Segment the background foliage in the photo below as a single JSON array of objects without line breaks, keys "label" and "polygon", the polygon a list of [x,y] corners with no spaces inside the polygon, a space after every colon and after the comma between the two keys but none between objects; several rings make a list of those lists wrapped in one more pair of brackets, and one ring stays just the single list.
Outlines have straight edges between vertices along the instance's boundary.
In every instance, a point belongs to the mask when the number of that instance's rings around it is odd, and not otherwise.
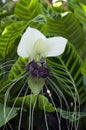
[{"label": "background foliage", "polygon": [[[58,112],[62,118],[67,119],[71,122],[75,122],[75,124],[78,119],[82,120],[78,125],[77,130],[81,130],[83,125],[83,130],[86,129],[85,121],[86,119],[86,62],[86,8],[86,4],[85,0],[67,0],[67,2],[62,2],[60,6],[58,6],[59,1],[52,5],[48,0],[19,0],[17,3],[10,0],[3,4],[1,1],[0,6],[0,60],[0,111],[2,117],[0,120],[0,126],[5,125],[8,121],[12,119],[16,120],[19,115],[18,113],[21,112],[21,105],[24,99],[25,100],[23,111],[28,114],[28,109],[30,109],[31,91],[27,87],[27,77],[25,65],[26,65],[29,59],[25,59],[18,57],[17,52],[17,47],[20,39],[26,28],[29,26],[36,28],[46,35],[46,37],[62,36],[68,39],[68,43],[64,52],[61,56],[53,58],[47,58],[46,60],[48,64],[51,74],[49,78],[45,80],[48,87],[48,89],[51,91],[54,104],[51,99],[47,93],[46,89],[44,89],[45,96],[42,95],[38,96],[39,104],[40,105],[36,107],[41,111],[45,110],[49,113]],[[5,122],[3,109],[4,110],[9,114],[9,119]],[[34,95],[32,95],[32,106],[34,106]],[[59,99],[60,98],[62,103],[62,107]],[[44,100],[44,102],[41,101],[42,97]],[[42,130],[46,130],[45,126]],[[73,116],[74,112],[75,114],[74,119]],[[69,103],[73,103],[73,107],[71,104]],[[68,115],[70,111],[70,117]],[[26,89],[27,92],[25,96]],[[13,111],[10,113],[11,109]],[[40,122],[39,124],[37,123],[39,127]],[[36,117],[36,115],[33,116]],[[67,105],[66,103],[67,100]]]}]

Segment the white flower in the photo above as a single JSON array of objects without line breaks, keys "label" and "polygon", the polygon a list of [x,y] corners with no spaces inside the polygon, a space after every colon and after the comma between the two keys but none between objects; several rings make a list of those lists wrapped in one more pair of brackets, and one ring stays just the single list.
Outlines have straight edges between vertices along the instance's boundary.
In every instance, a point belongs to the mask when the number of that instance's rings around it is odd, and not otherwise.
[{"label": "white flower", "polygon": [[28,57],[32,60],[35,59],[35,61],[38,57],[40,59],[42,57],[50,57],[57,56],[63,53],[67,42],[67,39],[66,39],[62,37],[58,37],[46,38],[39,30],[29,27],[28,27],[24,33],[22,37],[18,46],[17,52],[19,56],[24,57]]},{"label": "white flower", "polygon": [[[34,64],[34,60],[35,62],[37,61],[41,61],[39,60],[43,57],[50,57],[57,56],[63,53],[67,42],[67,39],[63,38],[64,37],[60,37],[46,38],[39,30],[29,27],[28,27],[22,37],[18,46],[17,52],[19,56],[24,57],[28,57],[30,60],[30,62],[29,64],[33,70],[32,69],[28,70],[32,73],[31,74],[29,77],[28,84],[32,92],[36,95],[38,95],[42,89],[45,83],[45,78],[42,77],[47,77],[45,76],[49,74],[43,75],[45,74],[46,66],[39,66],[36,70],[35,72]],[[34,72],[36,73],[35,75],[39,75],[41,74],[41,76],[36,76],[34,77]],[[40,72],[43,70],[42,74]],[[31,61],[33,61],[32,63]]]}]

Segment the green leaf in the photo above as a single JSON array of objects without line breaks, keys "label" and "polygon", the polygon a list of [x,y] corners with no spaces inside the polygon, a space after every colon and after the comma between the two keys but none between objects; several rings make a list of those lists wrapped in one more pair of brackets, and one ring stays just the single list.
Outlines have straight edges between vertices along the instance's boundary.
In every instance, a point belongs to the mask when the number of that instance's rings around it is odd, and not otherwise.
[{"label": "green leaf", "polygon": [[[67,45],[67,46],[63,54],[63,55],[60,56],[55,58],[51,58],[47,59],[47,61],[49,65],[51,73],[51,80],[48,81],[50,82],[48,82],[53,90],[58,93],[58,86],[59,88],[64,94],[65,91],[65,96],[69,95],[70,99],[70,100],[74,100],[74,97],[76,97],[78,101],[78,97],[79,99],[80,104],[82,104],[86,102],[86,94],[84,90],[83,83],[83,76],[81,74],[81,68],[82,62],[75,49],[72,45],[68,44]],[[52,78],[53,76],[53,80]],[[59,82],[59,86],[58,84]]]},{"label": "green leaf", "polygon": [[33,94],[38,95],[43,88],[44,84],[45,84],[45,80],[43,78],[39,78],[30,76],[28,82],[28,84]]},{"label": "green leaf", "polygon": [[81,8],[77,6],[78,7],[74,7],[74,14],[75,14],[77,18],[83,26],[83,27],[86,32],[86,14],[82,11],[84,10],[79,9]]},{"label": "green leaf", "polygon": [[[7,82],[4,84],[6,85],[3,85],[0,89],[0,93],[1,95],[5,93],[6,93],[6,92],[8,89],[9,88],[12,86],[11,93],[10,92],[10,97],[14,97],[18,95],[19,91],[21,91],[22,87],[24,86],[25,89],[25,86],[27,86],[26,81],[29,76],[29,72],[28,72],[26,67],[28,62],[28,58],[25,58],[19,57],[17,60],[12,66],[8,74],[6,81],[5,81],[5,77],[4,76],[4,81],[2,79],[3,82]],[[22,90],[24,91],[24,89]]]},{"label": "green leaf", "polygon": [[19,92],[17,91],[21,89],[21,88],[24,83],[24,81],[28,78],[26,77],[28,72],[27,71],[26,66],[28,62],[28,60],[30,59],[26,58],[19,57],[17,61],[15,62],[9,61],[8,60],[6,64],[2,63],[4,64],[0,66],[1,67],[0,70],[0,95],[3,95],[12,84],[14,83],[13,87],[11,91],[11,94],[9,95],[13,96],[14,95],[15,97],[16,93],[14,92]]},{"label": "green leaf", "polygon": [[83,117],[86,117],[86,112],[72,112],[63,110],[59,108],[57,108],[57,110],[61,115],[63,118],[69,120],[70,122],[74,122],[78,120]]},{"label": "green leaf", "polygon": [[81,3],[80,4],[80,5],[85,14],[86,14],[86,5],[85,5]]},{"label": "green leaf", "polygon": [[4,13],[1,13],[0,16],[0,20],[5,17],[9,16],[13,14],[13,12],[8,12]]},{"label": "green leaf", "polygon": [[33,22],[38,23],[45,24],[46,23],[46,19],[44,15],[39,15],[33,19],[32,20]]},{"label": "green leaf", "polygon": [[28,58],[24,58],[20,57],[18,59],[13,65],[9,73],[9,80],[14,80],[18,78],[23,75],[26,71],[26,67],[28,60]]},{"label": "green leaf", "polygon": [[78,0],[76,1],[82,3],[86,5],[86,0]]},{"label": "green leaf", "polygon": [[56,110],[53,106],[52,103],[50,103],[47,97],[40,95],[38,97],[39,106],[40,110],[46,110],[48,112],[54,112]]},{"label": "green leaf", "polygon": [[16,16],[24,20],[30,20],[35,17],[42,12],[41,11],[40,5],[38,1],[39,0],[19,0],[17,3],[16,7],[15,8],[15,12]]},{"label": "green leaf", "polygon": [[[4,125],[10,120],[14,118],[16,115],[17,117],[18,112],[17,114],[17,108],[13,108],[9,107],[4,108],[4,105],[0,103],[0,127]],[[5,111],[4,112],[4,110],[5,110]]]},{"label": "green leaf", "polygon": [[29,109],[27,108],[32,108],[32,110],[35,104],[35,109],[42,110],[49,112],[56,112],[57,113],[58,112],[64,119],[68,119],[69,121],[73,122],[80,119],[81,117],[85,117],[86,115],[86,113],[84,112],[73,112],[64,110],[60,108],[53,107],[52,103],[49,102],[48,98],[40,94],[38,96],[31,94],[32,95],[28,95],[23,97],[18,97],[17,100],[16,99],[15,97],[12,101],[13,102],[16,100],[16,103],[15,105],[18,107],[21,107],[22,102],[24,102],[24,108],[22,109],[26,108]]},{"label": "green leaf", "polygon": [[43,33],[45,33],[46,27],[46,17],[43,15],[41,14],[39,15],[30,21],[32,22],[31,25],[32,27],[37,29],[41,31]]},{"label": "green leaf", "polygon": [[49,35],[54,36],[62,36],[68,39],[70,43],[75,44],[73,45],[77,47],[77,48],[81,46],[82,44],[83,46],[84,40],[84,35],[83,30],[80,24],[76,18],[73,14],[74,13],[68,13],[67,15],[61,18],[54,19],[50,17],[47,17],[46,33],[49,37]]},{"label": "green leaf", "polygon": [[86,75],[86,58],[85,61],[81,67],[81,72],[85,77]]},{"label": "green leaf", "polygon": [[86,58],[82,66],[81,67],[81,72],[83,76],[83,84],[86,92]]},{"label": "green leaf", "polygon": [[86,93],[86,76],[83,76],[83,83],[85,91]]},{"label": "green leaf", "polygon": [[73,11],[75,16],[82,25],[84,30],[86,31],[86,15],[82,8],[80,7],[81,6],[76,3],[77,2],[72,2],[71,4],[70,2],[70,7],[71,7]]},{"label": "green leaf", "polygon": [[48,98],[40,94],[38,95],[30,94],[32,95],[28,95],[23,97],[18,97],[17,100],[16,99],[15,97],[12,101],[13,102],[16,100],[16,103],[15,105],[18,107],[21,107],[22,102],[24,101],[24,107],[27,108],[33,107],[35,103],[35,108],[39,108],[40,110],[44,110],[44,109],[48,112],[54,112],[55,110],[55,109],[49,101]]},{"label": "green leaf", "polygon": [[[16,38],[20,37],[22,32],[23,32],[27,25],[27,23],[25,22],[17,22],[17,21],[13,23],[5,28],[0,38],[0,55],[4,57],[3,58],[7,59],[5,58],[10,56],[11,58],[11,54],[12,55],[17,52],[16,51],[16,50],[18,43],[19,40]],[[15,40],[17,39],[18,41]]]}]

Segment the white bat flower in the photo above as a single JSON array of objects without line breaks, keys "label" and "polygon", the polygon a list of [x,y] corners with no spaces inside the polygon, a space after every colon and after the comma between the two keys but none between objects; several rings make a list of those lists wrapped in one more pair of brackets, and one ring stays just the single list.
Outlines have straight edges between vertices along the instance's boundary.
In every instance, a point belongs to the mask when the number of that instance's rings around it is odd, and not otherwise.
[{"label": "white bat flower", "polygon": [[45,82],[44,77],[45,79],[48,75],[48,70],[47,66],[42,64],[43,65],[38,65],[37,62],[41,60],[42,57],[54,57],[59,55],[63,53],[65,49],[67,43],[67,39],[58,36],[58,37],[47,38],[38,30],[34,28],[28,27],[22,36],[22,37],[19,43],[17,51],[18,55],[22,57],[28,57],[30,59],[30,63],[28,65],[28,69],[31,73],[32,74],[32,78],[29,79],[28,83],[30,87],[30,88],[34,94],[38,95],[44,85]]},{"label": "white bat flower", "polygon": [[66,39],[62,37],[57,37],[47,38],[38,30],[34,28],[28,27],[22,37],[18,46],[18,48],[17,52],[19,56],[24,57],[28,57],[32,60],[38,57],[40,58],[43,57],[50,57],[57,56],[63,53],[67,42],[67,39]]}]

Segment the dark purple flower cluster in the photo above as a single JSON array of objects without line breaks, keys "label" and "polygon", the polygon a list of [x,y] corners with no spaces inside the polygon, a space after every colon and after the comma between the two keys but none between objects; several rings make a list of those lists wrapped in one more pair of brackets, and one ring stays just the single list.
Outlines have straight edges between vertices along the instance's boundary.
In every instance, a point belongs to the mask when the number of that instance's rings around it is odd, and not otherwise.
[{"label": "dark purple flower cluster", "polygon": [[35,60],[34,60],[27,65],[27,69],[32,75],[32,76],[40,78],[47,78],[45,77],[49,76],[49,71],[47,65],[43,63],[39,63],[41,64],[39,66]]}]

